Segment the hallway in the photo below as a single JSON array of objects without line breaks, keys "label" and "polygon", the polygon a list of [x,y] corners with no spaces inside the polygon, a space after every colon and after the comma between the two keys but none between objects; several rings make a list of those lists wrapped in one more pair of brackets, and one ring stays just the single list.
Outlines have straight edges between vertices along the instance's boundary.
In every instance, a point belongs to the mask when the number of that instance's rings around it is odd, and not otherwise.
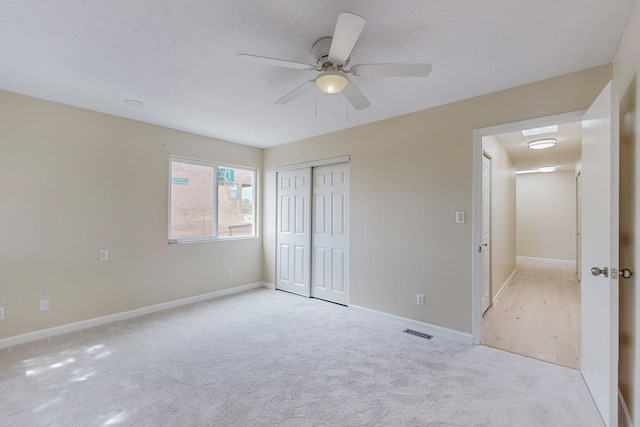
[{"label": "hallway", "polygon": [[580,369],[580,285],[577,280],[574,265],[561,264],[530,260],[518,261],[518,272],[515,278],[492,307],[484,314],[482,343],[488,346],[575,369]]}]

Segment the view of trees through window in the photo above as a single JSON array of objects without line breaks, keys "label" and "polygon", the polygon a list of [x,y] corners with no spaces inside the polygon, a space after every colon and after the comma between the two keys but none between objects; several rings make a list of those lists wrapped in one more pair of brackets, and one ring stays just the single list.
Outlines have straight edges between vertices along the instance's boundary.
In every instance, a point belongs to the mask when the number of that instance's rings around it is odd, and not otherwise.
[{"label": "view of trees through window", "polygon": [[255,170],[223,166],[201,162],[171,159],[170,239],[187,240],[191,239],[242,236],[254,236],[254,194]]}]

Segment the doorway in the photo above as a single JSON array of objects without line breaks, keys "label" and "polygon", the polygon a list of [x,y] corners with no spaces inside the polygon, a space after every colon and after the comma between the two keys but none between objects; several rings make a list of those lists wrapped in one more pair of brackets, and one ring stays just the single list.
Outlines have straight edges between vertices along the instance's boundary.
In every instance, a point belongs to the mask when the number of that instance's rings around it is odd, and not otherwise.
[{"label": "doorway", "polygon": [[[577,112],[488,128],[476,131],[474,148],[478,161],[474,162],[475,183],[483,183],[474,187],[474,212],[480,211],[484,214],[474,218],[474,239],[480,256],[474,258],[474,290],[474,325],[474,343],[483,343],[482,322],[486,307],[486,260],[483,253],[483,246],[486,242],[486,181],[483,177],[487,153],[492,159],[491,199],[489,213],[491,234],[489,241],[491,246],[490,279],[490,305],[499,305],[506,289],[518,279],[518,262],[530,262],[525,268],[529,274],[536,264],[529,261],[559,261],[563,264],[555,276],[561,281],[575,279],[576,243],[576,195],[572,195],[569,202],[572,210],[569,214],[572,222],[564,232],[565,236],[562,245],[550,243],[555,252],[545,254],[543,245],[539,247],[544,233],[558,235],[547,223],[543,228],[533,226],[534,233],[528,236],[537,239],[538,246],[533,253],[516,249],[516,237],[523,230],[517,230],[516,215],[516,170],[531,172],[532,165],[521,161],[517,164],[510,159],[513,150],[496,150],[495,145],[502,145],[503,141],[492,136],[506,137],[507,142],[520,134],[518,150],[536,154],[539,162],[540,152],[529,149],[526,142],[541,139],[549,136],[544,127],[553,124],[564,126],[571,122],[578,122],[576,126],[580,129],[581,112]],[[563,144],[547,152],[555,152],[557,159],[550,163],[560,167],[557,176],[565,175],[573,193],[575,193],[575,175],[579,158],[580,136],[573,146],[578,145],[578,158],[567,159],[567,145],[562,137],[556,135],[556,139],[561,140]],[[539,131],[538,135],[526,136],[521,133],[523,129]],[[530,216],[549,219],[550,215],[532,212]],[[531,183],[535,181],[532,174],[521,180]],[[574,310],[572,314],[578,326],[581,319]],[[518,236],[518,246],[522,240],[529,245],[533,244]],[[557,219],[558,215],[548,208],[551,212],[552,219]],[[570,346],[579,348],[579,343],[573,342]],[[534,337],[520,339],[535,341]],[[574,274],[567,276],[567,268]],[[538,162],[537,167],[548,166]],[[556,184],[547,184],[556,190]],[[522,273],[520,283],[526,279]],[[486,312],[496,311],[494,306]],[[546,174],[547,179],[554,174]],[[571,249],[567,254],[567,245]],[[563,252],[558,254],[560,246]],[[489,137],[494,139],[487,143]],[[579,296],[575,299],[579,304]]]},{"label": "doorway", "polygon": [[[481,241],[481,168],[482,136],[499,133],[546,126],[553,122],[560,123],[580,120],[582,129],[582,153],[580,182],[582,227],[581,263],[583,267],[590,266],[589,274],[581,274],[581,354],[580,371],[600,413],[608,424],[617,425],[618,367],[618,329],[619,317],[618,302],[619,198],[619,123],[617,86],[615,81],[610,81],[584,113],[574,113],[483,129],[474,130],[474,204],[473,240],[476,247]],[[481,290],[482,263],[479,255],[476,251],[473,256],[473,343],[480,344],[482,339]]]},{"label": "doorway", "polygon": [[277,216],[276,288],[308,297],[317,298],[344,305],[349,304],[349,258],[348,254],[349,218],[349,164],[343,157],[333,161],[327,160],[310,164],[293,166],[277,171]]},{"label": "doorway", "polygon": [[[579,169],[581,152],[581,122],[575,122],[491,135],[483,138],[483,288],[488,269],[493,282],[490,309],[486,310],[485,293],[483,289],[483,344],[522,355],[576,369],[580,367],[580,290],[576,275],[576,174]],[[495,157],[495,173],[490,173],[489,178],[492,182],[486,183],[486,153]],[[487,239],[496,251],[487,269],[484,254]],[[495,186],[496,190],[488,214],[486,207],[486,188]],[[486,237],[487,221],[495,221],[495,236]],[[543,144],[547,147],[544,151],[538,148]]]}]

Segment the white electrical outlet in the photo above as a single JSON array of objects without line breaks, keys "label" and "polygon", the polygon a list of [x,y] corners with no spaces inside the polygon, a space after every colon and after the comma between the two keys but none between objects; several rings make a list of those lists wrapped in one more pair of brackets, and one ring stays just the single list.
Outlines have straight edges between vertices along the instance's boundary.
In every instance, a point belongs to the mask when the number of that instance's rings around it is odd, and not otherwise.
[{"label": "white electrical outlet", "polygon": [[104,261],[108,260],[108,250],[100,250],[100,254],[99,257],[100,261]]},{"label": "white electrical outlet", "polygon": [[3,320],[4,318],[4,307],[0,307],[0,320]]},{"label": "white electrical outlet", "polygon": [[227,278],[231,278],[232,276],[232,271],[233,270],[229,269],[227,271]]},{"label": "white electrical outlet", "polygon": [[49,300],[50,299],[44,299],[40,300],[39,308],[41,312],[47,311],[50,309]]},{"label": "white electrical outlet", "polygon": [[418,294],[417,293],[416,304],[423,306],[424,304],[424,295],[422,294]]}]

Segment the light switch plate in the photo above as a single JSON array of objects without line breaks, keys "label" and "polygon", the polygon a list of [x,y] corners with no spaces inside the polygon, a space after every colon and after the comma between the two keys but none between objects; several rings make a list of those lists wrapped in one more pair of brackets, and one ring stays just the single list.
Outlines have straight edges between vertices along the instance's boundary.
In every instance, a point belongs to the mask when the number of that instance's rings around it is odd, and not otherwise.
[{"label": "light switch plate", "polygon": [[40,302],[39,307],[41,312],[46,311],[48,311],[50,308],[49,303],[49,299],[41,299]]},{"label": "light switch plate", "polygon": [[457,211],[456,214],[456,223],[464,223],[465,221],[465,215],[463,211]]}]

